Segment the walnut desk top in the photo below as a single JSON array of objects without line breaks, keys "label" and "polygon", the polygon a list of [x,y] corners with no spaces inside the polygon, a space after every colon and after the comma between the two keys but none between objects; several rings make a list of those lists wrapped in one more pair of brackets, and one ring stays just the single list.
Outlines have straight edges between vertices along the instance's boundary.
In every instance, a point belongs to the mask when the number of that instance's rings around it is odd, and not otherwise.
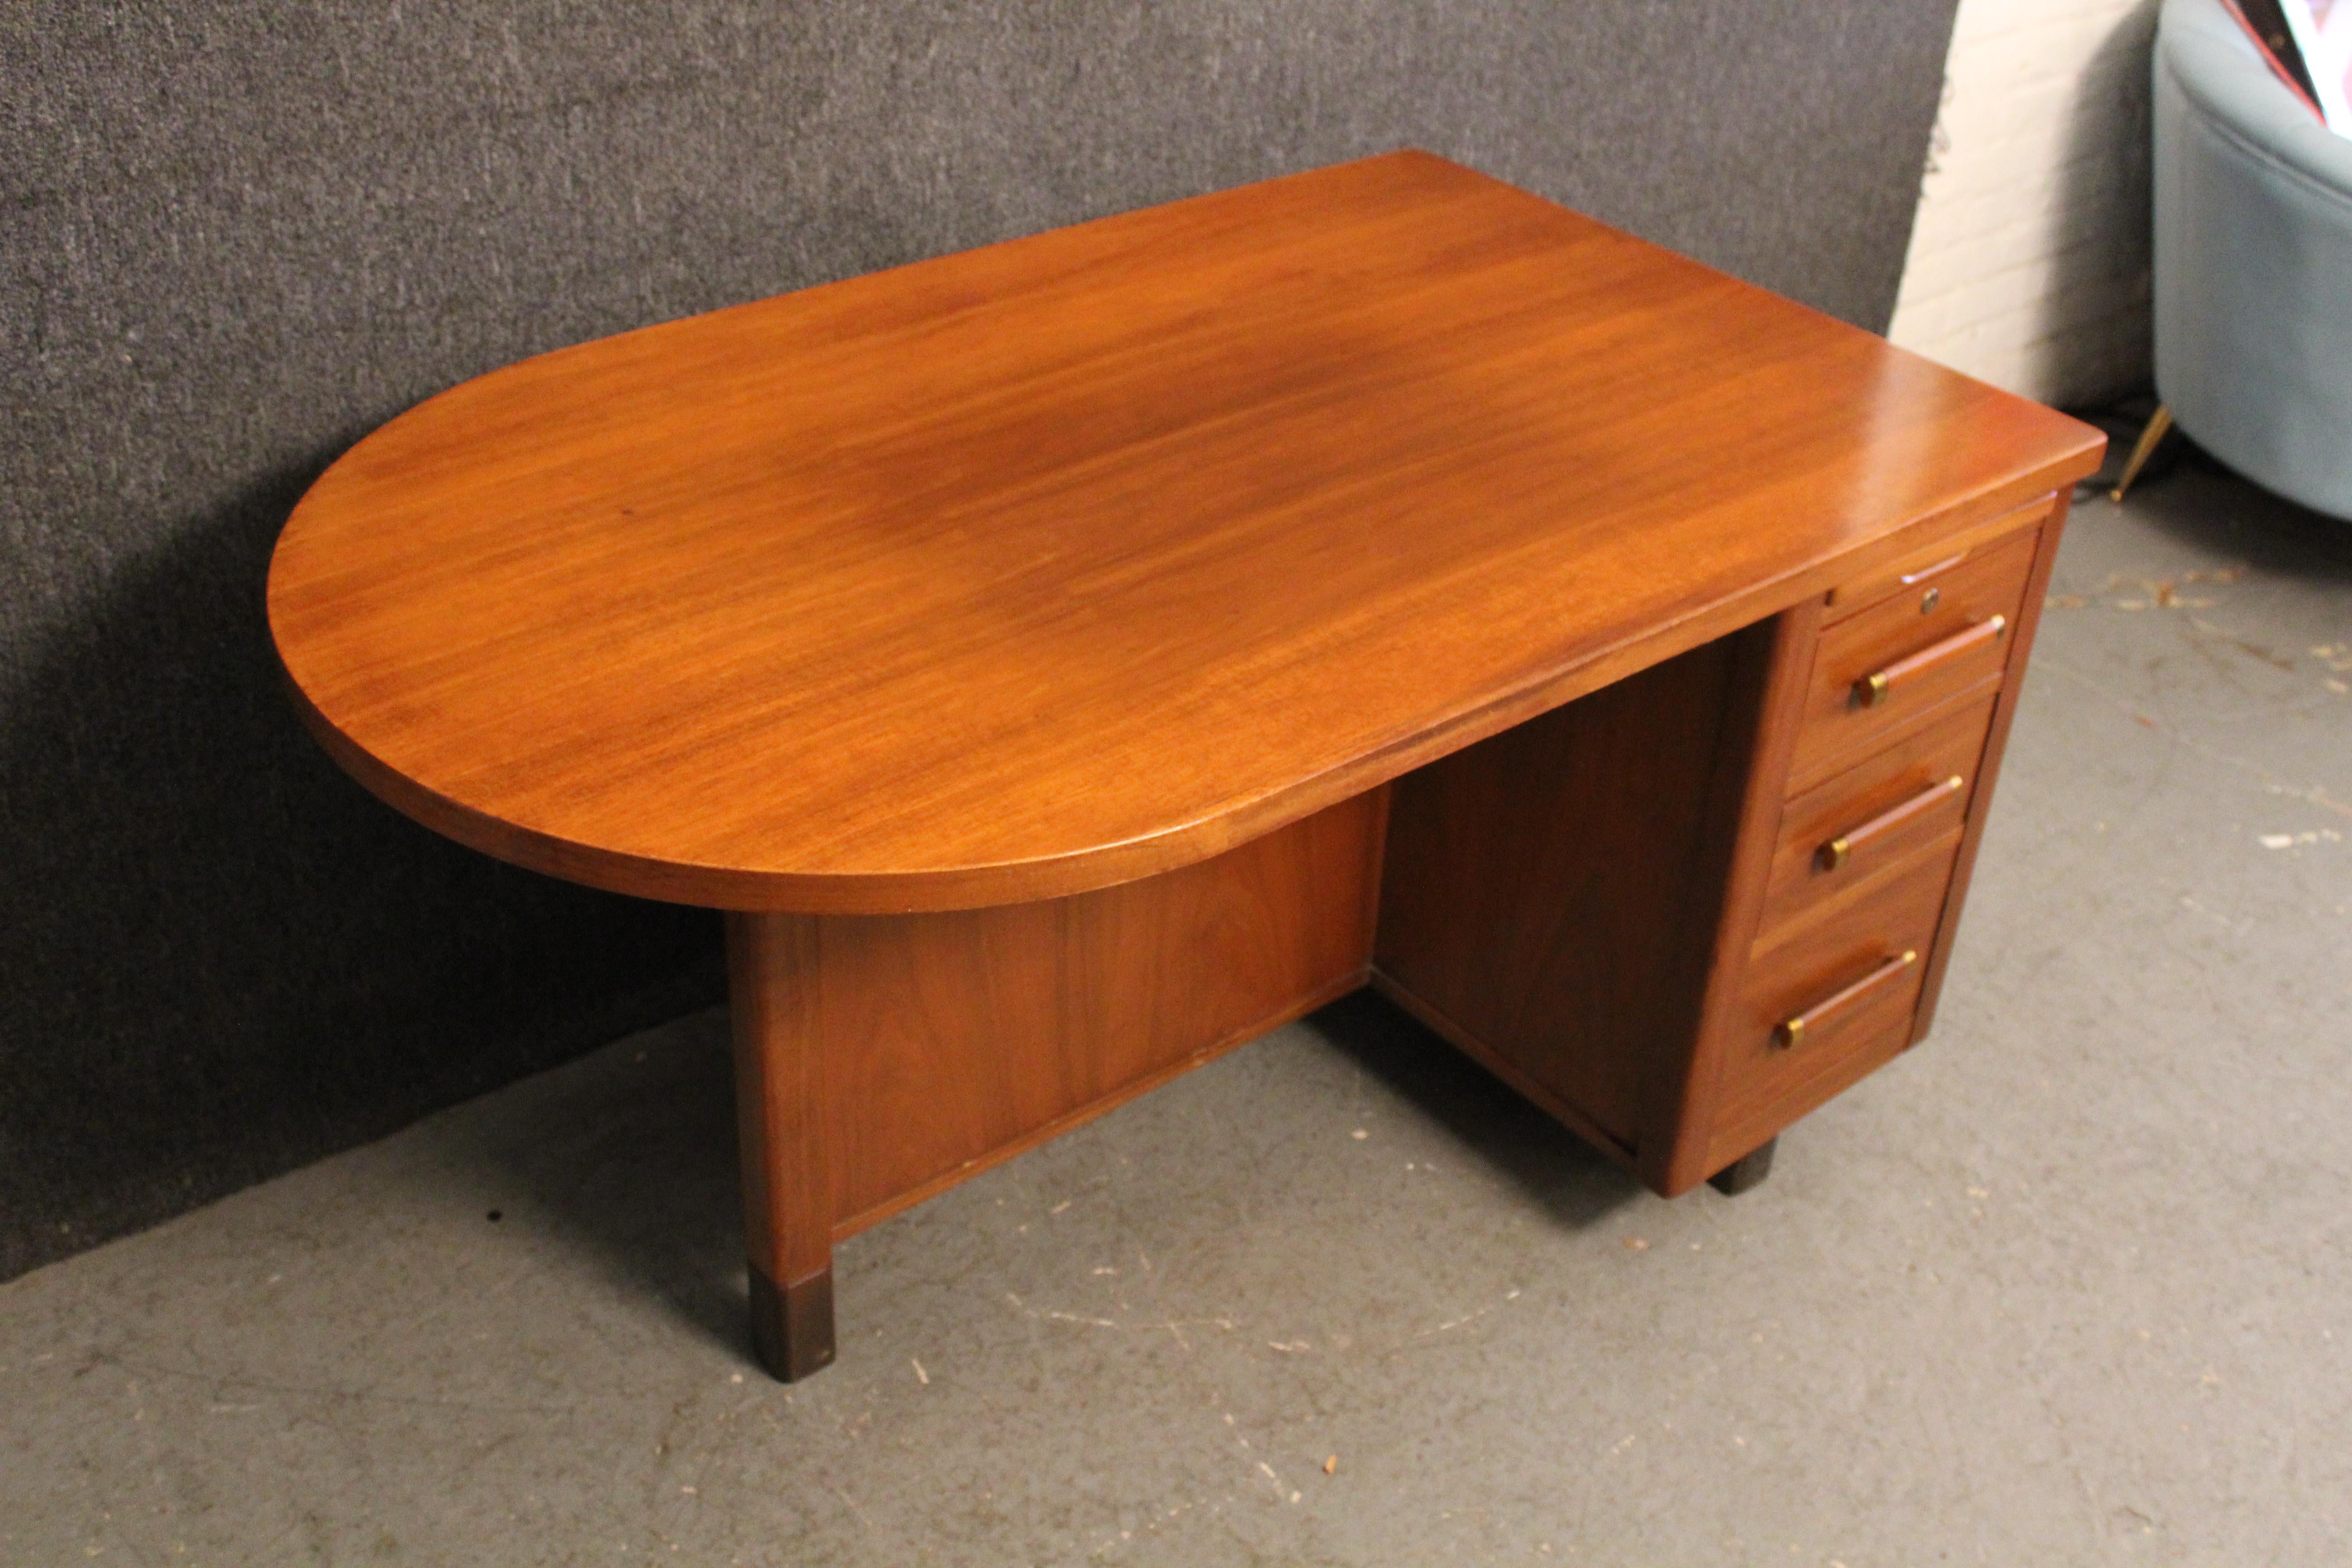
[{"label": "walnut desk top", "polygon": [[1440,159],[1408,152],[1174,204],[683,320],[532,358],[436,395],[361,442],[302,500],[278,545],[268,584],[270,626],[312,728],[341,763],[394,806],[481,851],[623,893],[727,908],[835,913],[965,908],[1077,892],[1196,861],[1801,598],[1957,514],[1999,510],[2097,447],[2083,426],[1895,350],[1883,341]]}]

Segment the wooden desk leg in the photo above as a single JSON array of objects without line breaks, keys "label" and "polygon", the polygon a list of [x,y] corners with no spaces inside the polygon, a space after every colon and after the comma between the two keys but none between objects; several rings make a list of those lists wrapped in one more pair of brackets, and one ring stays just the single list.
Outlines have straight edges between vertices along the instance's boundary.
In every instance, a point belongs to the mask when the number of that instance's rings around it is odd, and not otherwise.
[{"label": "wooden desk leg", "polygon": [[751,1335],[760,1361],[776,1378],[790,1383],[830,1365],[835,1354],[830,1258],[834,1211],[823,1132],[824,1087],[816,1003],[817,921],[803,915],[730,912],[726,928],[746,1244],[750,1268]]}]

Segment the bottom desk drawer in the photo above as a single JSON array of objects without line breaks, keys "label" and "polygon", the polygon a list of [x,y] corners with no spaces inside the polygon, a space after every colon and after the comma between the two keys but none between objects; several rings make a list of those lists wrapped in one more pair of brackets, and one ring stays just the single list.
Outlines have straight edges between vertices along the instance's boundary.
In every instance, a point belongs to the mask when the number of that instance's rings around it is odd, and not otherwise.
[{"label": "bottom desk drawer", "polygon": [[[1957,826],[1932,844],[1811,915],[1767,931],[1751,953],[1734,1037],[1728,1044],[1717,1126],[1747,1131],[1759,1120],[1794,1120],[1866,1068],[1901,1049],[1908,1036],[1957,856],[1961,834]],[[1819,1096],[1803,1092],[1820,1082]]]}]

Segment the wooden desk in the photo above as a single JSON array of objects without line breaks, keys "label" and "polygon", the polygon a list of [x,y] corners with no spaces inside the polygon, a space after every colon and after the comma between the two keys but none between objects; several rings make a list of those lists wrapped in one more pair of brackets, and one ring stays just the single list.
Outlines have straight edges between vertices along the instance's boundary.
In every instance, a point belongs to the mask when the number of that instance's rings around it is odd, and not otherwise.
[{"label": "wooden desk", "polygon": [[1665,1194],[1729,1168],[1926,1029],[2073,481],[2098,461],[2095,431],[1464,168],[1408,152],[1131,214],[625,334],[529,360],[435,397],[361,442],[302,500],[276,549],[268,615],[294,694],[318,740],[367,787],[415,819],[493,856],[600,888],[727,910],[755,1342],[780,1377],[831,1360],[830,1247],[839,1239],[1369,981]]}]

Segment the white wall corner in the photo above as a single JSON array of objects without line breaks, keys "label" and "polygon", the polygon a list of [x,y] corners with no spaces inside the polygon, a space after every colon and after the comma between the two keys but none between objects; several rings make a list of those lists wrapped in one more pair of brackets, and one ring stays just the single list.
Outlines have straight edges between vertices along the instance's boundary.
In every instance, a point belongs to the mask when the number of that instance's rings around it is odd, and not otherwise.
[{"label": "white wall corner", "polygon": [[2142,389],[2150,379],[2149,69],[2158,0],[1961,0],[1904,277],[1888,335],[1893,342],[2000,386],[2053,404],[2084,406]]}]

